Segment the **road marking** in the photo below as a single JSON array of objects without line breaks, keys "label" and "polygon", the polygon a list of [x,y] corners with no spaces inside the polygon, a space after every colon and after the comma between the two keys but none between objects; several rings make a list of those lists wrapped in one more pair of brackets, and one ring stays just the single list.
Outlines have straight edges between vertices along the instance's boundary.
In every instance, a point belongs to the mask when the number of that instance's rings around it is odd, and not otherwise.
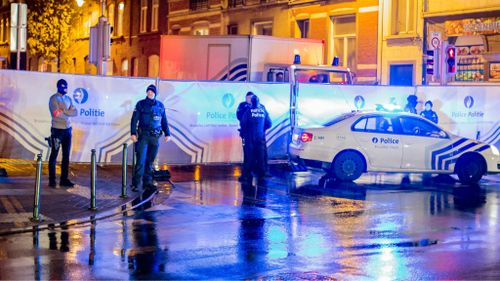
[{"label": "road marking", "polygon": [[26,211],[23,207],[19,200],[17,198],[13,197],[9,197],[10,200],[14,206],[17,210],[19,212],[26,212]]},{"label": "road marking", "polygon": [[11,214],[17,213],[14,207],[6,197],[2,197],[0,200],[5,209],[6,209],[7,213],[13,213]]}]

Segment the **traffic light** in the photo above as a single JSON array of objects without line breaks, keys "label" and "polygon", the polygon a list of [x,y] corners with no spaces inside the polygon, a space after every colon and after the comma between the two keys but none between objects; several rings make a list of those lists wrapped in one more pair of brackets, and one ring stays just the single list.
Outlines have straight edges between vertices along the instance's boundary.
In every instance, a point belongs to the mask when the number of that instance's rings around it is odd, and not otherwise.
[{"label": "traffic light", "polygon": [[455,73],[456,71],[456,50],[454,46],[449,46],[446,51],[446,59],[447,69],[447,73]]},{"label": "traffic light", "polygon": [[432,75],[434,74],[434,50],[427,50],[426,53],[427,53],[426,60],[426,73]]}]

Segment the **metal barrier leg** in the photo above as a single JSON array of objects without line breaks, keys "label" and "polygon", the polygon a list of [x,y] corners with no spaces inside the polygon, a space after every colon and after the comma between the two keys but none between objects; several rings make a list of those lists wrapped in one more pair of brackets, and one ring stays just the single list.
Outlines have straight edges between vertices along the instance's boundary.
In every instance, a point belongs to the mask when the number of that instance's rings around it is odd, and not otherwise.
[{"label": "metal barrier leg", "polygon": [[127,143],[125,143],[123,144],[122,163],[122,181],[121,198],[127,198],[127,179],[128,159],[128,147]]},{"label": "metal barrier leg", "polygon": [[42,171],[42,154],[37,154],[36,171],[35,193],[34,196],[33,213],[33,217],[30,219],[35,222],[39,222],[41,221],[39,213],[40,209],[40,191],[41,187]]},{"label": "metal barrier leg", "polygon": [[93,211],[97,211],[96,204],[96,150],[92,148],[91,153],[91,202],[89,210]]}]

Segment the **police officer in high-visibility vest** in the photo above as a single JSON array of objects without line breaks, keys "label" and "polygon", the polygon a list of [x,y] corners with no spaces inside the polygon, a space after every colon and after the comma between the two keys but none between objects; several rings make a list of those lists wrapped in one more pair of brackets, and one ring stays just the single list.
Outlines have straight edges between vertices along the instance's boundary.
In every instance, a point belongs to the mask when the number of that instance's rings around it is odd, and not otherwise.
[{"label": "police officer in high-visibility vest", "polygon": [[262,183],[266,174],[267,158],[267,149],[265,135],[265,131],[271,127],[272,123],[268,113],[264,106],[260,104],[259,99],[256,95],[253,95],[251,99],[252,105],[244,114],[241,120],[241,132],[244,144],[243,148],[244,156],[244,160],[242,174],[239,181],[248,182],[252,182],[252,173],[257,177],[258,183]]},{"label": "police officer in high-visibility vest", "polygon": [[146,91],[147,97],[137,103],[131,119],[131,140],[135,143],[136,161],[132,183],[132,191],[137,191],[140,186],[142,177],[143,189],[155,188],[153,180],[153,162],[156,157],[158,151],[160,138],[163,132],[166,141],[170,141],[170,133],[164,105],[161,101],[156,100],[157,90],[155,85],[149,85]]}]

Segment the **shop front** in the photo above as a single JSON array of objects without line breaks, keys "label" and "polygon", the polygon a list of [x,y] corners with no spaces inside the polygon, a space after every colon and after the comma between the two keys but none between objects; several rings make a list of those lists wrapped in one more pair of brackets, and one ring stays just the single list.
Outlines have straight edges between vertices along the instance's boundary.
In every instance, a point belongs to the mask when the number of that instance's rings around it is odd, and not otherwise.
[{"label": "shop front", "polygon": [[[426,40],[428,49],[435,49],[435,52],[439,52],[437,65],[440,69],[435,72],[434,77],[428,77],[428,81],[437,80],[442,84],[449,84],[500,83],[500,16],[482,16],[462,18],[457,19],[455,15],[455,17],[436,18],[426,19]],[[448,47],[454,47],[454,53],[447,52]],[[441,41],[438,48],[436,45],[437,41]],[[450,61],[450,55],[454,56]],[[454,66],[450,65],[454,61]],[[437,35],[441,38],[436,39]]]}]

